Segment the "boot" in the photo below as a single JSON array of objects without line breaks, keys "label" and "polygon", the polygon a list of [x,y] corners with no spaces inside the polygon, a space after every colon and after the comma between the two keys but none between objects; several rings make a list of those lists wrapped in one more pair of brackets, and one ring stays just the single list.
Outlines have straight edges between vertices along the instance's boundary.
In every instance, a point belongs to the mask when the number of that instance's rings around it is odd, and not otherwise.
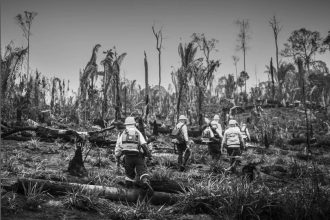
[{"label": "boot", "polygon": [[154,191],[150,184],[150,182],[147,176],[143,176],[145,177],[142,177],[141,181],[142,185],[142,188],[152,195]]},{"label": "boot", "polygon": [[135,184],[135,180],[128,177],[125,177],[125,186],[128,188],[133,188]]}]

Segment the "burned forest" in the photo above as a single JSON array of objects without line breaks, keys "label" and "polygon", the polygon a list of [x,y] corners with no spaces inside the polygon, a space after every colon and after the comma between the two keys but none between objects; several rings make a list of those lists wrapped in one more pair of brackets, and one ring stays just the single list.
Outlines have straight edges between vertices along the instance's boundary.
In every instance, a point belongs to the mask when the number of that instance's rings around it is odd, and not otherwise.
[{"label": "burned forest", "polygon": [[[132,62],[130,55],[135,50],[113,42],[109,35],[107,45],[97,40],[85,44],[84,49],[89,51],[76,56],[85,63],[74,75],[79,80],[71,82],[64,73],[51,75],[38,70],[34,34],[41,12],[25,12],[10,19],[24,33],[17,42],[12,41],[1,46],[1,218],[6,219],[244,219],[330,219],[330,74],[328,69],[330,48],[330,30],[316,30],[305,27],[302,20],[301,28],[290,30],[288,35],[283,31],[286,25],[275,16],[265,19],[265,25],[271,42],[272,54],[262,66],[262,73],[252,73],[250,67],[255,65],[251,60],[252,40],[258,33],[253,20],[243,19],[230,24],[236,31],[231,37],[236,39],[236,54],[222,54],[221,48],[226,42],[211,34],[200,31],[198,26],[194,27],[196,32],[190,32],[187,40],[176,41],[176,48],[166,45],[174,34],[155,24],[149,24],[150,48],[139,51],[139,74],[129,73],[124,67]],[[222,69],[226,61],[223,56],[230,57],[232,73]],[[169,65],[169,50],[177,61]],[[167,78],[171,82],[165,86]]]}]

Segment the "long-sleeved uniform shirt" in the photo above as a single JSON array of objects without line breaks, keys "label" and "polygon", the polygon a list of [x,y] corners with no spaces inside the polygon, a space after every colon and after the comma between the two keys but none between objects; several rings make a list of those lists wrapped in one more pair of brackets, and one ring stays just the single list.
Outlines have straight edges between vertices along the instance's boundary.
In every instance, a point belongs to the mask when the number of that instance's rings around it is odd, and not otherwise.
[{"label": "long-sleeved uniform shirt", "polygon": [[243,143],[243,139],[239,128],[237,127],[230,127],[225,131],[221,146],[223,147],[225,143],[227,146],[228,147],[240,147],[241,143]]},{"label": "long-sleeved uniform shirt", "polygon": [[183,138],[185,141],[185,143],[188,143],[189,139],[188,134],[187,124],[186,126],[183,122],[179,122],[176,126],[177,129],[180,129],[181,127],[181,134]]},{"label": "long-sleeved uniform shirt", "polygon": [[[120,135],[119,133],[117,140],[115,150],[115,156],[118,157],[122,155],[123,150],[125,150],[122,141],[123,133],[121,133]],[[137,132],[139,136],[138,144],[141,145],[146,144],[146,141],[142,134],[135,126],[136,125],[127,125],[125,130]],[[136,147],[136,152],[139,152],[137,148]],[[134,149],[130,149],[130,150],[135,151]],[[150,149],[150,146],[149,147]]]},{"label": "long-sleeved uniform shirt", "polygon": [[223,137],[222,132],[222,128],[221,124],[217,121],[214,120],[210,123],[212,123],[216,122],[217,124],[217,129],[216,130],[218,134],[219,134],[222,139]]}]

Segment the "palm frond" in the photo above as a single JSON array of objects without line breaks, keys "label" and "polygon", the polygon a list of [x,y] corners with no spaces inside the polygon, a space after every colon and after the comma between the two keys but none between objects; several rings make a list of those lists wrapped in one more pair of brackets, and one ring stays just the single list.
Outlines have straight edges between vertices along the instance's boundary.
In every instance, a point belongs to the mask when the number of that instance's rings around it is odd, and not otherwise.
[{"label": "palm frond", "polygon": [[126,57],[127,53],[123,53],[119,56],[118,57],[115,62],[120,66],[124,58]]}]

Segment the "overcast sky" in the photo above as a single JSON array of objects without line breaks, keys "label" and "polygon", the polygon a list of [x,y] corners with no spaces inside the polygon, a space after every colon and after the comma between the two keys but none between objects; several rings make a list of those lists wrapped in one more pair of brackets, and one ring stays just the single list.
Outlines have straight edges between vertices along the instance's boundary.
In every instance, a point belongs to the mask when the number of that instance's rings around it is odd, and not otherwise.
[{"label": "overcast sky", "polygon": [[[37,69],[47,76],[56,76],[70,80],[73,88],[78,89],[79,69],[83,69],[90,58],[93,46],[98,43],[102,46],[97,59],[98,64],[105,56],[101,52],[116,46],[118,53],[127,52],[127,56],[122,65],[122,73],[130,80],[136,79],[140,85],[144,85],[144,71],[143,54],[145,49],[148,57],[150,84],[154,85],[158,84],[158,58],[151,26],[155,23],[156,29],[162,27],[164,37],[162,55],[162,84],[166,89],[171,81],[170,72],[180,66],[180,61],[177,48],[180,42],[185,43],[189,42],[193,33],[204,33],[207,38],[215,38],[220,41],[217,45],[218,52],[214,52],[213,58],[220,59],[221,64],[215,75],[216,79],[230,73],[235,73],[235,69],[232,59],[233,54],[239,56],[238,71],[243,70],[243,61],[242,52],[236,51],[238,27],[234,24],[236,19],[248,19],[250,23],[250,38],[246,61],[247,71],[250,76],[248,86],[256,84],[255,70],[260,81],[266,80],[265,65],[268,65],[271,57],[275,58],[275,50],[273,32],[267,20],[275,14],[283,26],[279,36],[279,46],[281,50],[292,31],[304,27],[313,31],[319,31],[324,38],[330,29],[330,0],[275,0],[197,0],[138,0],[132,1],[122,0],[118,1],[104,0],[1,0],[1,50],[12,40],[18,46],[27,45],[20,28],[15,22],[14,17],[25,10],[38,12],[33,22],[32,27],[30,66],[33,70]],[[330,56],[328,51],[325,55],[317,58],[325,61],[330,68]]]}]

